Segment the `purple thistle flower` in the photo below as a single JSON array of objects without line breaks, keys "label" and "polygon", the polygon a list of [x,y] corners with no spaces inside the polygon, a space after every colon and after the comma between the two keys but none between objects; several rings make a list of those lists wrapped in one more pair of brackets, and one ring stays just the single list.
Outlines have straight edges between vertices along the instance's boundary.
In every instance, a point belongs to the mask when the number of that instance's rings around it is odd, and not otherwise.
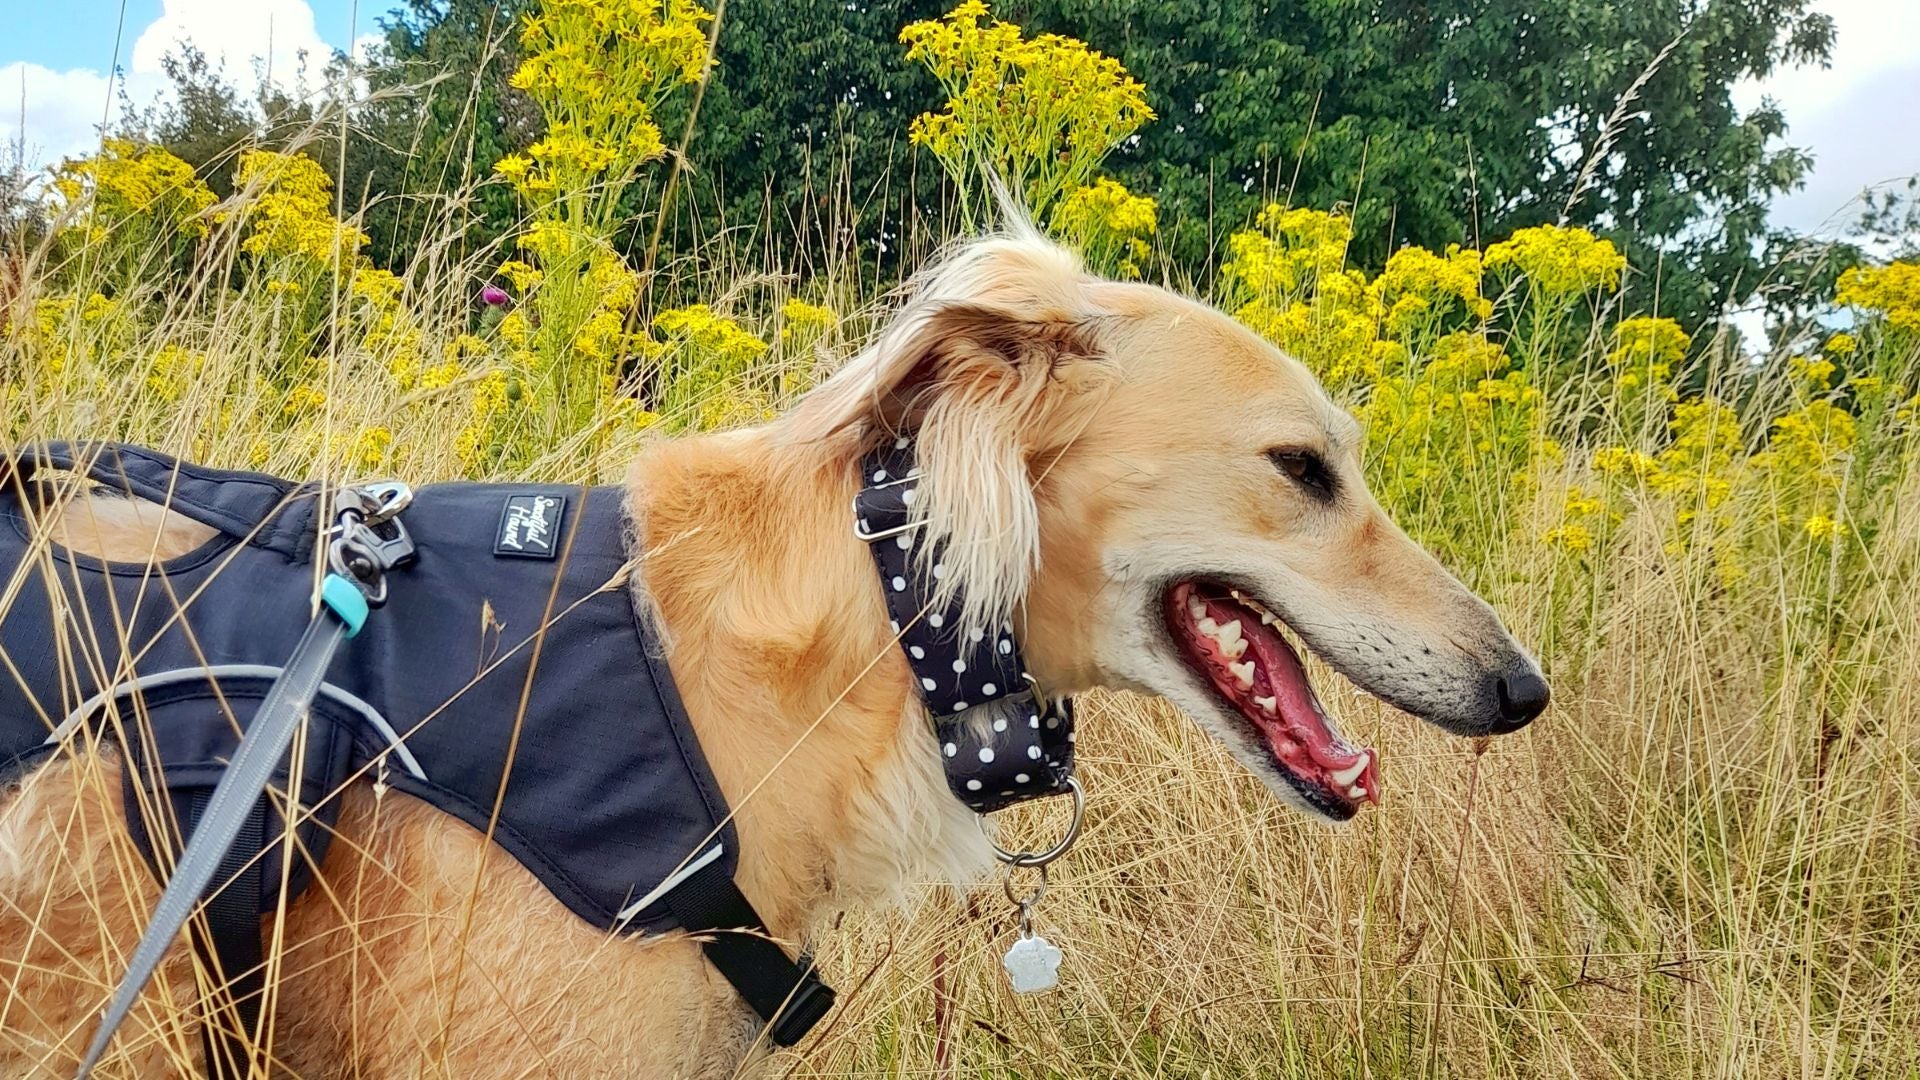
[{"label": "purple thistle flower", "polygon": [[481,301],[488,306],[499,307],[507,305],[511,299],[510,295],[503,289],[495,285],[489,284],[482,289],[480,295]]}]

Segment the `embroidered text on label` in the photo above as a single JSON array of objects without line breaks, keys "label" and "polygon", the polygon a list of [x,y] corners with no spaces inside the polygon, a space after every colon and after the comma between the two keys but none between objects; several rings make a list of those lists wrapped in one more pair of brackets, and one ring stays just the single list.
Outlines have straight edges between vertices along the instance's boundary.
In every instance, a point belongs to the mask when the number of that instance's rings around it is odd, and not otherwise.
[{"label": "embroidered text on label", "polygon": [[536,494],[511,496],[506,500],[494,549],[496,555],[553,559],[566,500],[562,497]]}]

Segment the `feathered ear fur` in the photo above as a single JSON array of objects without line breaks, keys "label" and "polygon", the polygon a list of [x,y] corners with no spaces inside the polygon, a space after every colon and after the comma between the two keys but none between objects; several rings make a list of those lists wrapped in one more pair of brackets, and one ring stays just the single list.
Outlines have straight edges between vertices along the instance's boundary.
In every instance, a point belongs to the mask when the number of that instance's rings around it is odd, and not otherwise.
[{"label": "feathered ear fur", "polygon": [[964,629],[986,628],[1008,618],[1024,594],[1038,557],[1039,523],[1030,461],[1064,386],[1061,367],[1096,354],[1079,302],[1085,278],[1074,256],[1036,236],[975,242],[935,268],[871,346],[805,399],[784,425],[790,440],[842,439],[851,457],[901,433],[912,433],[923,478],[912,510],[926,523],[915,554],[924,562],[938,549],[943,570],[933,586],[937,603],[962,595]]}]

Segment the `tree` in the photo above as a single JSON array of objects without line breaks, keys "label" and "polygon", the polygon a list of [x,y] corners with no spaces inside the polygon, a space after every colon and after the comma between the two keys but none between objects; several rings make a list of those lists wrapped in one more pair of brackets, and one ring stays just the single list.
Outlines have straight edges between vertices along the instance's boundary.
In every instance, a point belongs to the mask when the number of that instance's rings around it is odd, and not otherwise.
[{"label": "tree", "polygon": [[1786,124],[1771,102],[1741,116],[1729,98],[1733,84],[1787,62],[1825,61],[1832,43],[1832,23],[1803,0],[1309,0],[1301,3],[1221,4],[1159,0],[1031,0],[1005,10],[1045,29],[1074,34],[1119,57],[1148,87],[1160,119],[1109,166],[1133,187],[1159,195],[1177,258],[1190,267],[1264,200],[1303,206],[1350,205],[1356,229],[1355,259],[1372,267],[1402,244],[1485,246],[1524,226],[1565,219],[1611,236],[1640,267],[1658,267],[1659,307],[1696,324],[1757,283],[1767,200],[1799,184],[1810,163],[1804,152],[1778,146]]},{"label": "tree", "polygon": [[[873,0],[855,3],[781,0],[732,0],[726,6],[713,73],[689,155],[694,168],[689,203],[706,233],[728,226],[752,226],[770,214],[774,225],[817,238],[822,227],[852,230],[886,264],[897,260],[921,210],[939,200],[939,168],[930,158],[916,160],[905,136],[911,118],[939,104],[938,88],[917,66],[907,62],[896,37],[906,23],[940,14],[949,4],[936,0]],[[855,221],[834,222],[836,199],[853,205]]]},{"label": "tree", "polygon": [[[497,161],[537,140],[542,129],[539,111],[508,82],[521,57],[517,33],[520,13],[533,5],[527,0],[409,0],[379,21],[386,37],[356,71],[366,90],[353,109],[353,130],[344,187],[350,201],[365,199],[364,226],[371,238],[369,253],[382,265],[403,264],[418,244],[447,234],[451,222],[470,245],[487,245],[508,231],[520,214],[512,189],[504,183],[486,183]],[[455,205],[432,196],[456,191],[475,184],[471,200]]]}]

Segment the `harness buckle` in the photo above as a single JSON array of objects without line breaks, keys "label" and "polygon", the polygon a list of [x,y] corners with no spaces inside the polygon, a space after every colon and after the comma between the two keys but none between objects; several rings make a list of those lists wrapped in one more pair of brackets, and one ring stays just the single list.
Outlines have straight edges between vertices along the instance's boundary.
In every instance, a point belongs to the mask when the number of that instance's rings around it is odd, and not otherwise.
[{"label": "harness buckle", "polygon": [[803,956],[800,962],[804,972],[769,1027],[769,1035],[775,1046],[792,1047],[834,1007],[836,992],[820,979],[810,957]]},{"label": "harness buckle", "polygon": [[856,499],[855,508],[855,523],[853,531],[856,538],[866,542],[874,542],[917,530],[924,525],[924,521],[909,521],[898,525],[876,530],[869,530],[866,526],[866,519],[859,516],[859,507]]},{"label": "harness buckle", "polygon": [[410,486],[400,481],[381,481],[361,486],[356,491],[373,502],[373,508],[366,513],[365,522],[370,525],[379,525],[392,519],[409,506],[413,500],[414,494]]}]

